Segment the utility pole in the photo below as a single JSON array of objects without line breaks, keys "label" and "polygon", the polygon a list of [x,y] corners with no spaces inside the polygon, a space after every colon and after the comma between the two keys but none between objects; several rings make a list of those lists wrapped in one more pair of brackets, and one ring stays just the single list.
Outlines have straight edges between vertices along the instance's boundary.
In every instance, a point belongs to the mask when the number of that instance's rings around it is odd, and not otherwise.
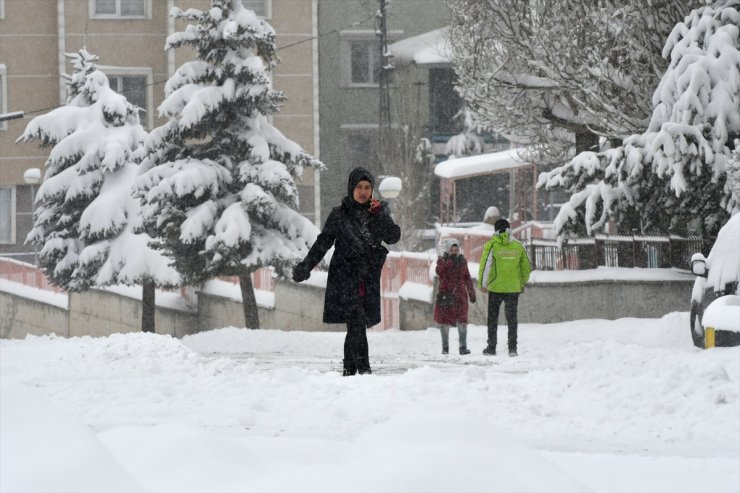
[{"label": "utility pole", "polygon": [[384,169],[384,164],[381,157],[384,153],[385,146],[389,145],[390,141],[391,121],[390,94],[390,87],[391,75],[393,68],[393,57],[388,51],[387,24],[387,10],[390,0],[379,0],[380,8],[376,16],[376,28],[375,32],[379,42],[379,59],[380,67],[378,71],[379,107],[378,152],[378,168],[381,174],[387,174],[390,170]]}]

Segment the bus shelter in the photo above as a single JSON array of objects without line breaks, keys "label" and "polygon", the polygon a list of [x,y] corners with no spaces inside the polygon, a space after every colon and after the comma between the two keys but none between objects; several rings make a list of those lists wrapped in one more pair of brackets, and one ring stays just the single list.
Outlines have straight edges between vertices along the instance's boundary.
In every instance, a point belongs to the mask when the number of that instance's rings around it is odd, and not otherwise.
[{"label": "bus shelter", "polygon": [[537,165],[527,160],[522,157],[523,148],[514,148],[492,153],[448,159],[435,165],[434,174],[440,178],[440,223],[447,224],[457,221],[457,200],[456,183],[460,180],[501,173],[509,173],[509,219],[517,218],[521,220],[537,220],[538,209],[537,188]]}]

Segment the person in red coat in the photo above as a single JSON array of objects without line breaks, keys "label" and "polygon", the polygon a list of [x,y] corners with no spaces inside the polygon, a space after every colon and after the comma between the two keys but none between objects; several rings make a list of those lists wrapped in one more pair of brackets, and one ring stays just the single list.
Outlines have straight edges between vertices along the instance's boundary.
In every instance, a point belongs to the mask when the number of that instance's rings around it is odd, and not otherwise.
[{"label": "person in red coat", "polygon": [[460,253],[459,244],[455,241],[449,245],[447,253],[437,259],[436,270],[439,280],[439,288],[434,310],[434,320],[441,325],[442,347],[442,354],[449,354],[449,328],[457,325],[459,337],[459,351],[461,355],[471,354],[466,344],[468,313],[468,300],[474,304],[476,300],[476,296],[466,259]]}]

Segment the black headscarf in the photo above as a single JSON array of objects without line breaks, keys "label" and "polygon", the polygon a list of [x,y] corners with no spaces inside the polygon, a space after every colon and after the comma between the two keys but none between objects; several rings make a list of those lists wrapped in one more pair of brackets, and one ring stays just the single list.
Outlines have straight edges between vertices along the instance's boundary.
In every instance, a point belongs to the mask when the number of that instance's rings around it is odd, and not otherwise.
[{"label": "black headscarf", "polygon": [[360,181],[364,180],[368,181],[373,189],[375,189],[375,179],[371,172],[365,168],[361,167],[357,167],[351,171],[348,181],[348,186],[347,190],[349,198],[353,199],[353,193],[355,188]]},{"label": "black headscarf", "polygon": [[371,172],[365,168],[361,167],[357,167],[350,172],[348,183],[347,195],[342,201],[343,207],[348,211],[356,226],[358,234],[363,240],[365,245],[369,245],[378,246],[380,240],[376,238],[371,234],[368,223],[371,217],[367,204],[361,204],[355,201],[353,194],[355,188],[360,181],[364,180],[368,181],[373,189],[375,185],[375,179]]}]

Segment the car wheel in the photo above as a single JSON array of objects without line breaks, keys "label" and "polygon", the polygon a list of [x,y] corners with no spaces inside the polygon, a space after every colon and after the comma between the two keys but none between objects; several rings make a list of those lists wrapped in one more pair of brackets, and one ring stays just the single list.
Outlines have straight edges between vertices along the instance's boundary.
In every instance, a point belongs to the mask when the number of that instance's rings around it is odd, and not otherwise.
[{"label": "car wheel", "polygon": [[690,326],[692,339],[695,346],[703,349],[705,346],[705,335],[704,328],[702,324],[702,319],[704,311],[704,306],[699,302],[692,300],[690,315]]}]

